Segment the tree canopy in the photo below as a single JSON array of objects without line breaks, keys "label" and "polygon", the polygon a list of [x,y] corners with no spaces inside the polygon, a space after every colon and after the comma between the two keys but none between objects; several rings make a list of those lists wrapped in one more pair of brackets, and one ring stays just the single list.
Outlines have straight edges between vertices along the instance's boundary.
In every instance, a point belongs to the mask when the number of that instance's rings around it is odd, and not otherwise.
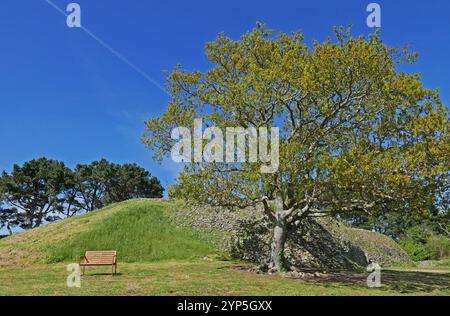
[{"label": "tree canopy", "polygon": [[277,271],[289,266],[284,257],[284,247],[288,229],[300,225],[306,216],[350,214],[365,214],[372,217],[393,212],[426,213],[434,206],[444,209],[449,207],[440,196],[448,195],[450,144],[448,129],[449,110],[441,104],[438,91],[424,88],[419,74],[399,71],[399,64],[415,62],[417,55],[408,51],[391,48],[382,41],[378,33],[354,38],[346,28],[336,28],[334,36],[323,42],[314,41],[310,47],[306,44],[302,33],[276,34],[261,24],[236,41],[220,33],[214,42],[206,44],[206,53],[211,65],[207,71],[188,71],[178,66],[168,75],[167,88],[171,96],[167,109],[161,116],[148,120],[143,140],[153,151],[156,160],[169,155],[176,140],[171,138],[171,131],[178,126],[192,127],[195,118],[202,118],[205,125],[219,127],[240,126],[244,128],[277,127],[281,129],[279,167],[277,172],[270,174],[261,173],[260,168],[265,162],[212,163],[203,161],[186,165],[173,192],[179,197],[192,201],[232,207],[243,207],[261,204],[273,228],[272,250],[268,257],[269,266]]},{"label": "tree canopy", "polygon": [[109,204],[135,198],[144,198],[148,197],[155,198],[162,198],[164,189],[156,177],[152,177],[150,173],[136,164],[125,164],[121,165],[110,163],[105,159],[85,165],[80,164],[75,167],[75,177],[76,189],[81,202],[81,207],[88,212],[102,207]]},{"label": "tree canopy", "polygon": [[113,164],[104,159],[84,165],[77,165],[74,171],[65,166],[63,162],[43,158],[26,161],[22,166],[14,165],[11,173],[4,172],[0,178],[0,206],[4,206],[0,213],[1,225],[10,229],[16,225],[27,230],[57,219],[73,216],[83,211],[90,212],[109,204],[135,198],[162,198],[164,190],[159,181],[156,177],[152,177],[150,173],[136,164]]},{"label": "tree canopy", "polygon": [[52,220],[52,214],[55,209],[59,208],[64,201],[60,195],[60,192],[65,189],[66,181],[66,177],[72,172],[61,162],[41,158],[25,162],[22,166],[14,165],[13,170],[10,174],[3,172],[0,183],[2,195],[6,203],[16,208],[22,213],[21,226],[27,229],[40,226],[45,221]]}]

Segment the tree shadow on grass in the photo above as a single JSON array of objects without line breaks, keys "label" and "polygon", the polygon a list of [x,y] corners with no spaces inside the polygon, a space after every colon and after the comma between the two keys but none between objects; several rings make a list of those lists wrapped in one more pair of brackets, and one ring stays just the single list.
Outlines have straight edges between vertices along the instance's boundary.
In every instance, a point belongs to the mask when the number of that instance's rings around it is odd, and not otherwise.
[{"label": "tree shadow on grass", "polygon": [[[448,291],[450,295],[450,273],[413,272],[403,271],[383,270],[381,273],[381,289],[393,291],[404,294],[408,294],[420,292],[427,293],[431,293],[435,291]],[[359,286],[367,286],[366,283],[369,273],[341,272],[330,272],[316,277],[302,278],[308,282],[319,283],[326,286],[327,284],[334,283],[352,284]]]},{"label": "tree shadow on grass", "polygon": [[[288,230],[288,238],[285,250],[285,254],[290,265],[299,269],[306,267],[314,269],[356,270],[367,266],[368,262],[364,251],[359,247],[343,240],[340,240],[333,236],[327,228],[317,220],[312,218],[306,218],[302,223],[301,227],[293,227]],[[246,261],[262,264],[267,261],[267,255],[270,251],[270,243],[271,239],[267,237],[267,229],[260,223],[253,221],[239,221],[240,230],[237,234],[237,238],[231,250],[232,257]]]},{"label": "tree shadow on grass", "polygon": [[386,271],[382,271],[382,283],[387,285],[391,289],[403,293],[424,292],[429,293],[438,290],[446,290],[450,292],[450,273],[415,272],[401,271],[392,271],[388,270]]},{"label": "tree shadow on grass", "polygon": [[[384,290],[396,292],[400,294],[427,293],[431,293],[435,291],[446,291],[450,294],[450,273],[442,273],[403,271],[381,270],[381,282],[382,286],[379,290]],[[367,287],[367,278],[370,273],[363,273],[348,271],[320,272],[316,275],[317,270],[307,269],[303,269],[300,271],[282,274],[284,278],[293,279],[309,283],[314,283],[329,288],[350,287],[360,288]],[[227,268],[244,271],[249,271],[249,265],[236,265]]]},{"label": "tree shadow on grass", "polygon": [[292,254],[290,260],[293,266],[298,268],[307,267],[321,269],[354,270],[360,267],[366,267],[368,263],[366,256],[363,250],[356,246],[338,239],[331,234],[329,230],[316,220],[311,218],[307,218],[299,229],[294,229],[289,232],[289,237],[288,241],[289,249]]}]

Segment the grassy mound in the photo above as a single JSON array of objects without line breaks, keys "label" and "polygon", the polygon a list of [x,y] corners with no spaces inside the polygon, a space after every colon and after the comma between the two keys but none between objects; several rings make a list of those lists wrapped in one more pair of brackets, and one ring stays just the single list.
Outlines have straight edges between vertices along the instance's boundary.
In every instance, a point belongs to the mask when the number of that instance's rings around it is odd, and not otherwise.
[{"label": "grassy mound", "polygon": [[166,214],[173,206],[169,202],[141,199],[116,204],[95,212],[54,223],[7,238],[0,241],[0,266],[23,265],[30,263],[50,263],[77,260],[87,250],[117,250],[121,262],[150,262],[173,259],[187,259],[206,256],[215,252],[214,241],[215,235],[201,233],[186,227],[178,228],[170,222]]},{"label": "grassy mound", "polygon": [[[365,230],[353,228],[331,218],[306,218],[299,227],[293,227],[288,233],[285,254],[292,265],[302,268],[341,270],[356,270],[365,269],[370,261],[375,261],[383,267],[392,266],[409,266],[414,264],[409,257],[396,242],[387,236]],[[227,236],[225,242],[225,250],[235,258],[260,263],[266,262],[270,247],[272,235],[271,228],[260,220],[264,214],[262,209],[258,207],[230,212],[222,208],[216,208],[203,205],[190,208],[177,207],[171,216],[182,225],[215,231],[221,231]]]},{"label": "grassy mound", "polygon": [[366,259],[368,259],[378,263],[384,267],[397,266],[409,266],[413,265],[413,262],[406,252],[402,249],[398,243],[388,236],[366,230],[350,227],[337,221],[330,219],[324,219],[315,221],[327,230],[333,238],[341,244],[345,244],[350,246],[350,248],[357,249],[363,252]]},{"label": "grassy mound", "polygon": [[[218,248],[235,258],[256,262],[265,262],[270,245],[271,231],[263,228],[257,229],[260,225],[260,210],[256,209],[231,214],[223,209],[216,210],[206,206],[188,209],[179,206],[175,203],[159,200],[138,199],[119,203],[91,213],[54,223],[0,240],[0,267],[23,266],[34,263],[76,262],[88,250],[117,250],[120,262],[152,262],[166,260],[183,260],[203,257],[217,253]],[[411,265],[410,259],[393,240],[383,235],[351,228],[332,220],[311,220],[290,233],[285,253],[293,264],[302,267],[337,269],[351,269],[356,266],[365,267],[369,258],[385,266]],[[220,244],[226,246],[216,247]]]}]

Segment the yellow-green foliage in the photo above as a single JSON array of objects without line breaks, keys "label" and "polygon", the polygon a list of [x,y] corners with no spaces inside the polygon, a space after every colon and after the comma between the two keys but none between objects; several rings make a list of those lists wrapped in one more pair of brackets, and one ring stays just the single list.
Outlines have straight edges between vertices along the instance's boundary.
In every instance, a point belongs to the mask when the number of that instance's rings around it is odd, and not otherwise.
[{"label": "yellow-green foliage", "polygon": [[[160,159],[171,152],[171,146],[175,141],[170,136],[170,131],[177,126],[193,127],[193,119],[201,117],[206,125],[222,128],[237,126],[247,127],[276,126],[281,130],[280,153],[280,168],[275,174],[261,174],[260,167],[263,162],[231,165],[211,164],[192,165],[180,175],[179,184],[173,192],[185,199],[223,205],[245,206],[268,200],[273,202],[281,195],[285,211],[293,208],[292,215],[301,209],[310,212],[363,212],[374,216],[388,212],[403,212],[426,213],[436,201],[435,197],[445,189],[445,177],[450,165],[449,111],[441,102],[438,91],[424,87],[420,74],[400,72],[398,64],[413,62],[418,54],[392,48],[385,44],[378,33],[355,37],[346,28],[336,27],[334,36],[322,42],[315,41],[309,46],[301,33],[275,34],[260,23],[256,28],[236,39],[220,34],[204,47],[211,66],[205,71],[190,71],[178,66],[169,74],[167,87],[171,97],[164,115],[149,120],[143,142],[153,149],[155,158]],[[292,222],[298,219],[293,216],[287,222]],[[268,208],[271,213],[282,211]]]}]

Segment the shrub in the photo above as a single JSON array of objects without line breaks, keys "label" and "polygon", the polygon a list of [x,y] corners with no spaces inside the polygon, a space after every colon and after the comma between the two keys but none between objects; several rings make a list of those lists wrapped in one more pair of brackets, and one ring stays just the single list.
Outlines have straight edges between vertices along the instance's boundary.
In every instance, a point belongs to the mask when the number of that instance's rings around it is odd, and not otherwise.
[{"label": "shrub", "polygon": [[440,235],[431,235],[427,241],[426,246],[432,254],[434,259],[438,260],[443,259],[450,258],[450,238]]},{"label": "shrub", "polygon": [[400,242],[401,247],[403,248],[414,261],[420,261],[429,260],[431,259],[433,255],[429,248],[428,248],[426,244],[421,243],[417,242],[412,239],[408,239]]},{"label": "shrub", "polygon": [[450,238],[432,232],[423,227],[416,226],[407,231],[407,237],[400,241],[401,246],[410,256],[414,261],[433,260],[440,260],[450,258]]}]

